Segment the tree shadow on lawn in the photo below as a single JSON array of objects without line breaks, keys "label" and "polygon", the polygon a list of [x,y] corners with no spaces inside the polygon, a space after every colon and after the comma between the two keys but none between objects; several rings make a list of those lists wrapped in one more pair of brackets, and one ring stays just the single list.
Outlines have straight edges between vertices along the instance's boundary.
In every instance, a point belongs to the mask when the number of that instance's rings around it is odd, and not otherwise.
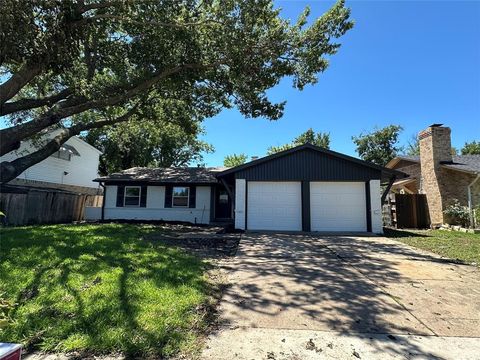
[{"label": "tree shadow on lawn", "polygon": [[[394,243],[383,243],[367,237],[361,239],[347,236],[330,236],[266,234],[251,234],[242,239],[238,258],[226,267],[234,281],[222,300],[221,328],[248,327],[337,331],[365,339],[382,351],[400,355],[417,354],[435,359],[435,354],[425,352],[416,344],[408,339],[396,340],[394,335],[435,335],[430,329],[405,308],[402,302],[414,299],[397,299],[387,294],[379,282],[390,283],[407,282],[413,280],[398,271],[396,267],[403,259],[432,262],[432,257]],[[395,334],[392,336],[373,336],[368,340],[368,334]],[[318,344],[325,349],[327,344]],[[388,259],[381,254],[389,254]],[[306,342],[309,336],[306,332]]]},{"label": "tree shadow on lawn", "polygon": [[148,226],[104,224],[100,225],[36,227],[9,229],[2,234],[2,258],[0,263],[1,291],[18,304],[10,313],[15,322],[2,333],[2,340],[24,343],[29,350],[62,351],[82,351],[86,353],[104,353],[121,352],[129,356],[164,356],[195,347],[195,333],[204,327],[203,316],[196,311],[206,299],[211,287],[204,276],[209,264],[178,249],[142,240],[143,236],[157,231],[158,227]]}]

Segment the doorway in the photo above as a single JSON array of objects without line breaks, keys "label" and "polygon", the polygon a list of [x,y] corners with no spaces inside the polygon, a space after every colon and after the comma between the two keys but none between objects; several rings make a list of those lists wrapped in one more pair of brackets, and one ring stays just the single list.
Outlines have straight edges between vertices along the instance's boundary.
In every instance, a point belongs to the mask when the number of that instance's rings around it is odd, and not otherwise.
[{"label": "doorway", "polygon": [[220,187],[215,187],[215,219],[231,219],[232,217],[231,200],[226,190]]}]

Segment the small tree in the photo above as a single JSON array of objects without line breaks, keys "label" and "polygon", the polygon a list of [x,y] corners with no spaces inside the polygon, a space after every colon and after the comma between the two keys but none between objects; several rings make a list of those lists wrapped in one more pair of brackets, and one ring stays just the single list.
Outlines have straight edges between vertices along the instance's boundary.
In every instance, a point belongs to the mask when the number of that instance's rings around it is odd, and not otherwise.
[{"label": "small tree", "polygon": [[224,166],[229,167],[233,167],[241,165],[245,163],[248,157],[246,154],[240,153],[242,154],[237,154],[227,155],[224,159],[224,163],[223,161]]},{"label": "small tree", "polygon": [[384,166],[391,160],[396,157],[398,153],[402,151],[402,147],[398,146],[398,139],[400,132],[404,129],[398,125],[390,125],[380,129],[376,128],[373,132],[364,134],[363,132],[358,136],[353,136],[352,139],[357,148],[357,152],[363,160],[372,162],[378,165]]},{"label": "small tree", "polygon": [[194,123],[187,129],[170,121],[164,122],[158,120],[154,121],[143,121],[141,127],[135,120],[119,124],[115,127],[110,127],[91,130],[83,139],[103,152],[100,161],[99,171],[103,175],[137,166],[142,167],[164,167],[175,166],[179,167],[186,166],[193,162],[202,163],[204,153],[209,153],[213,151],[213,146],[197,138],[204,131],[199,123]]},{"label": "small tree", "polygon": [[307,143],[318,146],[324,148],[329,149],[330,143],[330,134],[328,133],[316,132],[311,128],[306,131],[298,136],[290,143],[279,146],[272,146],[268,148],[267,153],[269,155],[292,148],[296,146],[302,145]]},{"label": "small tree", "polygon": [[412,156],[420,155],[420,149],[418,136],[414,135],[413,134],[409,142],[407,143],[406,154]]},{"label": "small tree", "polygon": [[466,142],[461,150],[461,154],[464,155],[480,155],[480,142],[474,141],[471,142]]}]

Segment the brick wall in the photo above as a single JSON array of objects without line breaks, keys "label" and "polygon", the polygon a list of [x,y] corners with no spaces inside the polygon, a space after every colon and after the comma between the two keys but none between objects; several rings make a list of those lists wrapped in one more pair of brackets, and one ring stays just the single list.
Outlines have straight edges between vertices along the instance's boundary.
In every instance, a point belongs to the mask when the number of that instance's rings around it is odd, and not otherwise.
[{"label": "brick wall", "polygon": [[410,177],[414,178],[416,179],[415,183],[409,184],[404,187],[406,187],[410,190],[415,193],[420,193],[421,181],[420,182],[421,176],[421,168],[419,163],[415,163],[417,164],[413,164],[406,166],[399,167],[395,167],[395,169],[410,175]]},{"label": "brick wall", "polygon": [[[420,193],[426,193],[430,217],[432,225],[438,225],[449,222],[443,212],[446,207],[453,203],[454,199],[458,199],[462,205],[468,206],[468,195],[467,186],[475,179],[475,175],[461,172],[440,166],[442,161],[452,161],[450,131],[449,127],[430,127],[419,134],[420,145],[421,173],[422,179]],[[480,203],[480,184],[476,184],[472,190],[472,198],[474,207]]]},{"label": "brick wall", "polygon": [[451,194],[455,190],[449,188],[451,183],[446,175],[445,170],[441,166],[440,161],[452,161],[451,148],[450,128],[446,127],[430,127],[419,133],[422,186],[422,191],[426,194],[429,210],[430,217],[432,225],[439,225],[444,223],[444,216],[443,211],[449,198],[448,194]]}]

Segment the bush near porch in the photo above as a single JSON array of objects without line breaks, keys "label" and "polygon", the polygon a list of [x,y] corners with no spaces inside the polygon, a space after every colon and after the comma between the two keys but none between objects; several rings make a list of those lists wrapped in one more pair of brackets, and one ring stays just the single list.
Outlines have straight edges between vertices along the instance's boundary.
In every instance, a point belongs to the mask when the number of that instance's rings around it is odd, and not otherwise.
[{"label": "bush near porch", "polygon": [[63,225],[2,228],[0,242],[0,299],[6,303],[13,304],[6,314],[10,324],[0,330],[1,341],[24,343],[27,349],[51,352],[112,353],[117,352],[140,356],[161,356],[194,351],[198,348],[198,335],[206,326],[205,313],[201,311],[208,298],[209,288],[205,273],[208,265],[200,259],[187,254],[179,249],[165,246],[158,242],[144,240],[143,236],[165,230],[159,226],[123,224],[98,224],[94,225]]}]

